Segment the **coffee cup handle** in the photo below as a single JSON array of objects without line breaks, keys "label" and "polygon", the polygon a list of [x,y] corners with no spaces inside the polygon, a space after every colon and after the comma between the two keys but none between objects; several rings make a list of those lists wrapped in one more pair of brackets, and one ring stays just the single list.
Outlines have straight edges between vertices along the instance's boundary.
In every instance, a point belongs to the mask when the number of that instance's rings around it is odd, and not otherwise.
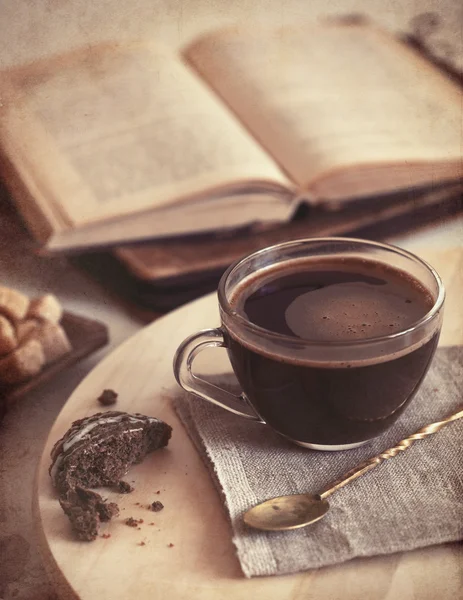
[{"label": "coffee cup handle", "polygon": [[[201,351],[208,347],[227,347],[221,328],[202,330],[186,338],[178,348],[175,355],[173,364],[174,374],[177,381],[183,389],[199,397],[219,406],[232,413],[247,419],[263,423],[264,422],[252,409],[243,394],[235,395],[194,374],[192,369],[194,360]],[[251,412],[243,412],[243,405]]]}]

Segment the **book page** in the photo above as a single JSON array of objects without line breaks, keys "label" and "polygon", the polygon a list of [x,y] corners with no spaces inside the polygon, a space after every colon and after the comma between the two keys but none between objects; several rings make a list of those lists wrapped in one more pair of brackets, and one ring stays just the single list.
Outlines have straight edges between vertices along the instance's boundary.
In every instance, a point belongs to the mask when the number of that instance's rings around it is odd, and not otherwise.
[{"label": "book page", "polygon": [[26,170],[35,172],[43,193],[41,202],[51,204],[57,220],[72,227],[151,208],[169,205],[176,201],[200,200],[202,193],[210,189],[219,197],[221,191],[240,184],[282,192],[289,182],[282,172],[220,101],[186,66],[167,53],[154,50],[148,46],[135,44],[127,47],[105,46],[71,54],[54,62],[47,61],[15,74],[14,91],[22,95],[22,102],[11,102],[7,116],[2,119],[2,140],[10,156]]},{"label": "book page", "polygon": [[[427,62],[394,38],[368,25],[344,25],[322,24],[263,31],[236,29],[205,35],[186,49],[185,56],[299,186],[313,189],[318,180],[328,179],[341,170],[359,166],[427,164],[427,170],[404,184],[412,185],[437,178],[461,175],[461,90]],[[365,193],[371,193],[378,184],[375,173],[366,186]],[[385,191],[393,183],[387,173],[383,173],[381,183]],[[354,192],[358,192],[359,182],[351,178]],[[335,190],[330,190],[330,197],[336,196]],[[320,184],[319,194],[325,192]]]}]

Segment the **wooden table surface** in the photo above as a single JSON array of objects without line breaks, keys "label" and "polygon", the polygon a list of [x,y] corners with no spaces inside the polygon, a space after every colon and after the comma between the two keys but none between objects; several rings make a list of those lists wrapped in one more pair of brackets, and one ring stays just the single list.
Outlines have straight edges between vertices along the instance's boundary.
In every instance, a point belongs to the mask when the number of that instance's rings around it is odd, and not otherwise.
[{"label": "wooden table surface", "polygon": [[[102,321],[108,325],[111,339],[107,347],[64,372],[11,408],[0,427],[0,600],[57,600],[57,592],[47,577],[39,551],[31,507],[34,474],[51,427],[77,385],[102,359],[143,327],[143,322],[113,295],[75,268],[64,258],[44,259],[33,254],[30,242],[19,224],[6,221],[0,213],[0,276],[3,283],[33,294],[51,291],[58,295],[66,310]],[[454,0],[434,0],[391,2],[380,0],[334,0],[329,3],[322,0],[268,0],[264,3],[247,0],[134,0],[130,3],[113,0],[66,2],[55,0],[0,0],[0,67],[11,66],[85,44],[111,39],[127,39],[144,36],[178,47],[206,29],[251,20],[272,23],[316,18],[320,15],[362,12],[394,31],[410,31],[410,21],[418,12],[433,11],[439,15],[440,23],[432,38],[437,54],[447,54],[450,44],[461,67],[461,35],[462,5]],[[396,599],[455,598],[455,578],[461,570],[461,556],[455,548],[437,547],[426,550],[379,559],[354,561],[343,566],[305,574],[294,580],[290,587],[293,598],[309,598],[309,592],[322,600],[344,598],[347,588],[362,598]],[[457,280],[456,249],[462,247],[463,219],[456,217],[428,228],[416,228],[400,235],[392,235],[388,239],[412,250],[425,245],[431,261],[439,254],[445,277]],[[242,586],[236,563],[232,564],[226,552],[222,572],[237,587]],[[452,326],[461,337],[461,318],[457,316],[441,341],[450,340]],[[456,315],[460,299],[457,293],[448,303]],[[274,590],[281,590],[287,578],[273,579]],[[259,586],[258,580],[245,589],[250,597]],[[222,561],[221,549],[216,555]],[[203,563],[200,573],[205,574]]]}]

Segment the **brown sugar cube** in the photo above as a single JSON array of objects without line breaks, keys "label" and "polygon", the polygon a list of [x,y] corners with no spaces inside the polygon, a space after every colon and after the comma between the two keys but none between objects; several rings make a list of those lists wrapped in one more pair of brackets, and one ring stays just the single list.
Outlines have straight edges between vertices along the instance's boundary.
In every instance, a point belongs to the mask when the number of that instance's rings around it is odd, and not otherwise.
[{"label": "brown sugar cube", "polygon": [[61,305],[55,295],[51,294],[47,294],[31,300],[27,314],[27,317],[51,322],[57,324],[61,319],[63,310]]},{"label": "brown sugar cube", "polygon": [[37,339],[41,344],[44,352],[46,365],[57,360],[57,359],[71,351],[71,345],[65,332],[60,325],[46,321],[40,321],[36,319],[27,319],[17,324],[17,332],[18,338],[21,343],[29,339]]},{"label": "brown sugar cube", "polygon": [[14,350],[17,346],[18,342],[15,330],[11,322],[4,316],[0,315],[0,356],[7,354]]},{"label": "brown sugar cube", "polygon": [[39,326],[39,322],[35,319],[31,319],[27,318],[26,320],[21,321],[17,323],[16,328],[16,333],[18,340],[20,344],[28,339],[33,336],[34,332],[36,332]]},{"label": "brown sugar cube", "polygon": [[0,286],[0,313],[14,322],[24,319],[29,306],[29,298],[20,292],[16,290],[3,286]]},{"label": "brown sugar cube", "polygon": [[0,359],[0,381],[7,384],[14,384],[19,383],[39,373],[45,363],[45,356],[41,345],[39,341],[35,339],[29,339],[9,354]]},{"label": "brown sugar cube", "polygon": [[50,322],[42,322],[32,334],[33,339],[37,339],[40,343],[43,349],[46,364],[52,363],[72,350],[71,345],[65,332],[60,325]]}]

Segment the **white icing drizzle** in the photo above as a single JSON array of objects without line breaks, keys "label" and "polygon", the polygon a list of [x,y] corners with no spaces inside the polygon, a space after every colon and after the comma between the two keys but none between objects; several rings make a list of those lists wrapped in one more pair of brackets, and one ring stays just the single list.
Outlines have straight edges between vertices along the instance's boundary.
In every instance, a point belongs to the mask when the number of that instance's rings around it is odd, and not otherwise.
[{"label": "white icing drizzle", "polygon": [[97,419],[93,419],[89,416],[89,422],[75,430],[63,444],[61,452],[57,455],[51,468],[50,475],[54,483],[55,481],[56,474],[63,460],[65,454],[78,442],[89,437],[89,433],[97,426],[108,423],[116,423],[121,421],[124,419],[134,423],[140,422],[145,423],[148,419],[148,422],[154,422],[158,420],[153,417],[137,417],[137,416],[124,413],[124,414],[113,416],[102,415]]}]

